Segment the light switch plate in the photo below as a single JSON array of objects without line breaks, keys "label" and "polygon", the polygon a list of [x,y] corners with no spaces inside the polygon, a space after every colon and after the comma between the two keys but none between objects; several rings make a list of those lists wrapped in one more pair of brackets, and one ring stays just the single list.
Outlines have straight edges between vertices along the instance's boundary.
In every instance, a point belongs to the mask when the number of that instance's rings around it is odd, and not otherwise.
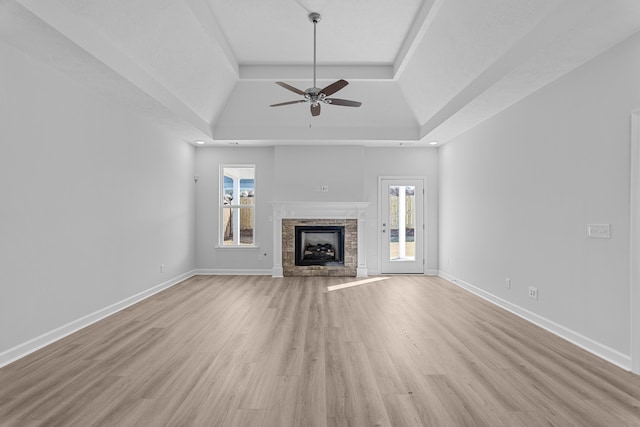
[{"label": "light switch plate", "polygon": [[595,238],[608,239],[611,237],[610,232],[610,224],[588,224],[588,238]]}]

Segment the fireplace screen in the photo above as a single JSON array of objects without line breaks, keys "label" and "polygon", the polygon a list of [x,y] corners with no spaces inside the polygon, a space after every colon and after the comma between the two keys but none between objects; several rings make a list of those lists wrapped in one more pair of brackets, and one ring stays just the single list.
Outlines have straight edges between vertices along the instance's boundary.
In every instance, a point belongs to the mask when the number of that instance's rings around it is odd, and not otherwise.
[{"label": "fireplace screen", "polygon": [[344,226],[295,226],[295,264],[299,266],[318,265],[330,266],[337,265],[344,265]]}]

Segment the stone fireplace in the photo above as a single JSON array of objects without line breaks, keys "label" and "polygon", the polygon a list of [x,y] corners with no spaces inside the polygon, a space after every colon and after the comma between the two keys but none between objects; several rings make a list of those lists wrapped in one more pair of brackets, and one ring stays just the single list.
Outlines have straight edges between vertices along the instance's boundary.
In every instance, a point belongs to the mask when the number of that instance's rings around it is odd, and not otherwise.
[{"label": "stone fireplace", "polygon": [[363,202],[348,203],[342,202],[319,203],[315,202],[274,202],[273,206],[274,210],[273,220],[274,230],[274,258],[273,277],[298,276],[367,277],[364,225],[367,203]]},{"label": "stone fireplace", "polygon": [[[357,219],[327,219],[315,218],[313,219],[282,219],[282,264],[284,276],[318,276],[353,277],[357,275],[357,248],[358,242]],[[316,259],[310,259],[304,260],[304,252],[313,252],[314,245],[321,245],[328,250],[324,254],[321,249]],[[302,240],[300,235],[306,230],[315,230],[309,238],[311,247],[308,247],[306,243],[296,245],[296,240]],[[333,247],[333,260],[329,254],[327,245]],[[329,230],[343,230],[343,232],[334,233]],[[314,258],[312,253],[309,258]],[[341,238],[342,242],[338,242]]]}]

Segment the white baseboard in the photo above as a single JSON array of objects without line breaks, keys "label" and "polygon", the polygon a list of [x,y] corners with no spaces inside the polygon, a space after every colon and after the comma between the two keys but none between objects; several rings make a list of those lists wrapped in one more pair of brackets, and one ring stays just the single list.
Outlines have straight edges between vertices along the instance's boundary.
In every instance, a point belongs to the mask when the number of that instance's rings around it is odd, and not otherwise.
[{"label": "white baseboard", "polygon": [[199,269],[195,270],[195,275],[262,275],[271,276],[273,272],[271,269]]},{"label": "white baseboard", "polygon": [[563,326],[490,293],[469,283],[455,277],[441,270],[438,275],[442,278],[508,311],[554,334],[603,359],[628,371],[631,371],[631,357],[607,346],[593,340]]},{"label": "white baseboard", "polygon": [[[384,275],[377,269],[369,269],[368,272],[368,276],[373,276]],[[432,276],[438,276],[440,272],[438,271],[440,270],[427,270],[422,274]]]},{"label": "white baseboard", "polygon": [[14,347],[0,353],[0,367],[5,366],[40,349],[94,323],[118,312],[151,296],[187,279],[195,275],[195,271],[190,271],[137,294],[87,315]]}]

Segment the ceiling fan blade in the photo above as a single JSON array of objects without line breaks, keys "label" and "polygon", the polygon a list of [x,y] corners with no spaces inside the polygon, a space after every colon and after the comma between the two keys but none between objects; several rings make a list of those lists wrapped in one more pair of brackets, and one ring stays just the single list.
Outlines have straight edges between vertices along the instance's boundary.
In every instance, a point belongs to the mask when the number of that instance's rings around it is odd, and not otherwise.
[{"label": "ceiling fan blade", "polygon": [[345,80],[342,79],[335,82],[321,90],[320,93],[324,93],[326,95],[324,96],[329,96],[340,90],[350,83]]},{"label": "ceiling fan blade", "polygon": [[311,104],[310,108],[312,116],[316,116],[320,115],[320,113],[321,109],[320,104]]},{"label": "ceiling fan blade", "polygon": [[304,96],[305,94],[305,92],[292,86],[287,84],[288,83],[280,82],[276,82],[276,84],[297,94]]},{"label": "ceiling fan blade", "polygon": [[295,101],[291,101],[274,104],[270,105],[271,107],[275,107],[279,106],[288,105],[307,102],[306,100],[299,100]]},{"label": "ceiling fan blade", "polygon": [[343,106],[356,107],[360,107],[362,103],[361,102],[348,100],[333,98],[325,98],[325,102],[326,101],[333,105]]}]

